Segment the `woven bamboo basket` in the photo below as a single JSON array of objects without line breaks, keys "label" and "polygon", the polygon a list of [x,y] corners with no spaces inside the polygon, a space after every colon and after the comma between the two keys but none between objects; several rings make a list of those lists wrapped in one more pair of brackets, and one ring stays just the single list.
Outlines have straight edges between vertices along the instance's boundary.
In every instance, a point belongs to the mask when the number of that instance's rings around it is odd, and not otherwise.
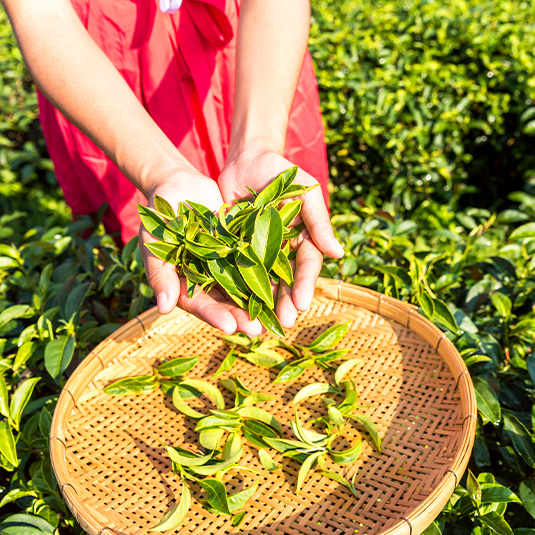
[{"label": "woven bamboo basket", "polygon": [[[230,494],[259,481],[255,496],[245,504],[246,516],[239,528],[233,527],[228,517],[207,513],[195,498],[203,498],[192,485],[193,501],[187,517],[173,533],[190,534],[300,534],[419,535],[446,505],[468,463],[477,424],[475,396],[469,374],[456,349],[440,330],[405,303],[360,287],[320,278],[311,309],[299,316],[296,326],[287,334],[287,340],[306,344],[331,325],[352,320],[351,330],[338,346],[352,348],[347,358],[362,358],[351,373],[357,385],[363,413],[375,422],[383,439],[383,451],[380,455],[357,424],[348,426],[346,447],[362,436],[364,451],[356,463],[342,467],[348,479],[356,472],[357,499],[342,486],[316,472],[310,474],[298,496],[294,493],[299,463],[285,458],[282,470],[271,474],[262,468],[255,449],[250,447],[239,462],[258,470],[258,474],[241,471],[225,483]],[[180,310],[161,317],[154,308],[123,326],[88,355],[70,378],[60,396],[52,422],[50,444],[53,467],[64,498],[82,528],[91,535],[139,535],[148,533],[181,496],[181,482],[174,476],[161,442],[195,449],[194,423],[179,414],[161,390],[136,396],[109,397],[101,389],[121,377],[151,373],[152,366],[172,357],[200,355],[201,359],[189,376],[210,380],[228,350],[216,330]],[[270,384],[277,372],[256,367],[239,358],[233,370],[252,391],[274,394],[278,399],[262,405],[282,422],[286,437],[292,437],[287,424],[294,415],[290,400],[307,383],[334,379],[330,373],[312,367],[294,383]],[[302,421],[321,414],[323,404],[313,400],[299,408]]]}]

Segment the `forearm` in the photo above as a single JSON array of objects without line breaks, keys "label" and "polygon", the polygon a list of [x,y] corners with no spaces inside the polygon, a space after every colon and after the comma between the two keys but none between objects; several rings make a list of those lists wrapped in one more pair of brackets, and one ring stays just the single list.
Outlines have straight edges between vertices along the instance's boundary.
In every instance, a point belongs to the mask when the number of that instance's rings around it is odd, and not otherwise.
[{"label": "forearm", "polygon": [[308,0],[245,0],[241,4],[237,53],[236,89],[231,139],[230,152],[239,152],[241,147],[253,144],[265,149],[274,150],[282,154],[284,149],[288,118],[307,46],[310,21],[310,6]]},{"label": "forearm", "polygon": [[32,0],[2,0],[10,18],[20,47],[31,74],[39,88],[52,103],[114,161],[128,178],[146,195],[154,188],[156,182],[167,174],[193,169],[190,163],[181,156],[171,142],[149,116],[117,70],[86,32],[68,0],[52,0],[36,2]]}]

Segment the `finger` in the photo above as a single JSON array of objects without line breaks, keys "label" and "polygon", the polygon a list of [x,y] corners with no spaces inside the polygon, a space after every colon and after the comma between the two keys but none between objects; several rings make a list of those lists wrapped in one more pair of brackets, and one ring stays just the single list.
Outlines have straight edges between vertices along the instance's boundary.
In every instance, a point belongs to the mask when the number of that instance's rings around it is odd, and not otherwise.
[{"label": "finger", "polygon": [[179,297],[180,289],[180,285],[175,266],[167,263],[161,260],[151,253],[145,246],[145,242],[154,241],[149,239],[147,230],[143,229],[140,233],[140,249],[144,264],[147,278],[149,285],[153,290],[157,298],[157,303],[158,309],[161,314],[169,314],[175,307]]},{"label": "finger", "polygon": [[251,322],[248,312],[230,303],[229,309],[236,321],[237,325],[237,330],[246,334],[250,336],[258,336],[264,333],[265,329],[257,318]]},{"label": "finger", "polygon": [[317,248],[323,253],[333,258],[341,258],[344,254],[344,250],[341,244],[336,240],[320,187],[315,188],[303,196],[303,204],[301,210],[301,216],[312,239]]},{"label": "finger", "polygon": [[297,310],[292,297],[292,289],[281,279],[279,286],[278,292],[276,312],[283,328],[289,329],[294,326],[297,316]]},{"label": "finger", "polygon": [[323,258],[323,254],[316,246],[309,236],[304,235],[297,252],[296,261],[295,280],[293,290],[293,302],[297,310],[304,311],[308,309],[311,304],[317,279],[321,270]]},{"label": "finger", "polygon": [[187,283],[185,278],[180,279],[180,291],[178,299],[178,306],[187,312],[195,316],[201,320],[222,331],[226,334],[233,334],[237,328],[237,322],[233,315],[224,302],[215,299],[214,294],[210,295],[203,292],[198,292],[193,298],[189,298],[187,292]]}]

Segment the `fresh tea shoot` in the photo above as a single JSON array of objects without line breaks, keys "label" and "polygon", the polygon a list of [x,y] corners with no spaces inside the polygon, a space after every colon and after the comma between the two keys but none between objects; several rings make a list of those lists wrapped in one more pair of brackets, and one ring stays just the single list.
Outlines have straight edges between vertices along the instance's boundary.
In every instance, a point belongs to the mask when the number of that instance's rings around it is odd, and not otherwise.
[{"label": "fresh tea shoot", "polygon": [[197,288],[208,293],[215,285],[219,285],[239,307],[247,311],[252,319],[258,318],[267,329],[278,336],[284,336],[284,332],[274,311],[273,286],[282,281],[293,287],[293,271],[290,263],[296,253],[290,250],[290,241],[299,236],[304,227],[302,224],[291,226],[301,209],[302,200],[294,199],[281,206],[282,201],[303,195],[317,186],[306,187],[294,184],[298,167],[293,167],[280,174],[262,191],[249,190],[252,196],[251,200],[239,200],[231,207],[223,205],[217,215],[201,204],[190,201],[180,203],[177,214],[171,205],[163,198],[156,196],[155,209],[138,205],[141,220],[146,229],[160,241],[146,244],[147,248],[157,257],[176,266],[179,276],[186,277],[189,297],[193,297]]}]

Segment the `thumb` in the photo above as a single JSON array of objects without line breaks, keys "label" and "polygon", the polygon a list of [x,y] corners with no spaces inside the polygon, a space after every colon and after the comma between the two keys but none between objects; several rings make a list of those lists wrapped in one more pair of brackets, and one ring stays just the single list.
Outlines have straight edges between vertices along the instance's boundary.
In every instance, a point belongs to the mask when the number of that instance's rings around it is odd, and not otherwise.
[{"label": "thumb", "polygon": [[180,282],[174,265],[165,262],[157,257],[149,251],[145,244],[155,240],[151,239],[150,234],[142,227],[139,241],[140,249],[144,264],[147,278],[149,285],[153,290],[157,298],[157,303],[158,309],[161,314],[168,314],[176,307],[180,293]]},{"label": "thumb", "polygon": [[341,244],[336,240],[322,193],[321,188],[317,187],[303,196],[303,203],[300,214],[312,240],[316,246],[322,253],[334,258],[341,258],[344,254],[344,250]]}]

